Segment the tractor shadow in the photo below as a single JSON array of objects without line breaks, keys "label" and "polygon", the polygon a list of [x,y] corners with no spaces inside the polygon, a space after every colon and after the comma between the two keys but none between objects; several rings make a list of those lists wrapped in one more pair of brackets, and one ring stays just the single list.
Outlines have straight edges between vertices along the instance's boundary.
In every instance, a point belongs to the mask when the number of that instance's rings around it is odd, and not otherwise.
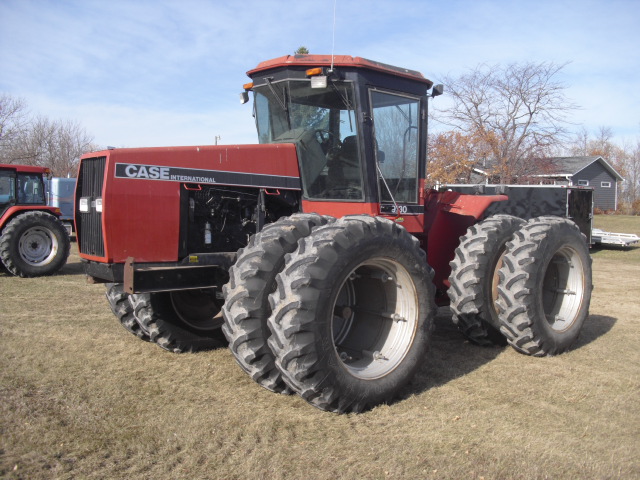
[{"label": "tractor shadow", "polygon": [[81,262],[70,259],[56,274],[57,275],[84,275],[84,266]]},{"label": "tractor shadow", "polygon": [[[419,394],[436,387],[441,386],[470,373],[495,359],[506,350],[513,348],[508,345],[504,346],[486,347],[475,345],[466,340],[453,324],[447,308],[441,308],[435,320],[435,327],[432,337],[430,348],[424,365],[419,369],[409,385],[401,390],[395,401],[401,401],[413,395]],[[613,327],[617,319],[612,317],[599,315],[591,315],[586,321],[578,339],[570,351],[579,349],[591,343],[608,333]],[[530,356],[531,362],[539,359]]]},{"label": "tractor shadow", "polygon": [[424,365],[420,368],[408,386],[404,388],[397,400],[421,393],[435,387],[443,385],[455,379],[463,376],[492,361],[506,349],[512,347],[504,346],[486,347],[476,345],[466,340],[453,323],[449,308],[440,308],[435,319],[435,328],[432,334],[430,346]]},{"label": "tractor shadow", "polygon": [[616,323],[617,319],[613,317],[600,315],[590,315],[586,320],[582,328],[580,335],[571,350],[579,349],[589,344],[608,333]]}]

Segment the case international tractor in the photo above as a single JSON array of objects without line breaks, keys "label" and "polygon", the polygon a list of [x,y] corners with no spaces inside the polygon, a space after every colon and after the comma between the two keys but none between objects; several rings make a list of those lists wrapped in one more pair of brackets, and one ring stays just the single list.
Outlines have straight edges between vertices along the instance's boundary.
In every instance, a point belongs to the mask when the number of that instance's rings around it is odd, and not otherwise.
[{"label": "case international tractor", "polygon": [[586,236],[590,230],[591,192],[585,189],[497,186],[428,189],[425,185],[428,98],[443,91],[417,72],[351,56],[296,55],[267,60],[248,72],[251,79],[241,97],[245,104],[253,91],[253,108],[260,144],[105,150],[82,156],[74,207],[79,251],[91,280],[106,283],[108,303],[123,325],[134,334],[173,352],[192,351],[227,343],[238,364],[260,385],[277,393],[296,393],[321,410],[355,413],[390,400],[410,380],[425,358],[437,306],[450,305],[455,324],[468,339],[479,344],[507,343],[522,353],[537,356],[560,354],[573,344],[588,313],[591,291],[591,263]]},{"label": "case international tractor", "polygon": [[70,249],[69,235],[60,219],[61,209],[46,205],[45,186],[44,179],[50,177],[50,170],[44,167],[8,164],[0,164],[0,257],[3,265],[9,273],[22,277],[33,277],[53,274],[65,265]]}]

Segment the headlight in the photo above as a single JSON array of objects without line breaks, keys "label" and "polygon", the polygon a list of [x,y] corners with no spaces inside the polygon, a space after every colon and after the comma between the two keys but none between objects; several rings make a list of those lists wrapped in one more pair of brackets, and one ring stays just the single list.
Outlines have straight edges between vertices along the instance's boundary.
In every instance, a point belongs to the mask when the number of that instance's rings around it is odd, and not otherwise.
[{"label": "headlight", "polygon": [[97,198],[95,201],[95,208],[96,212],[102,212],[102,198]]},{"label": "headlight", "polygon": [[79,208],[80,212],[87,213],[89,212],[89,207],[90,201],[89,197],[82,197],[79,202]]}]

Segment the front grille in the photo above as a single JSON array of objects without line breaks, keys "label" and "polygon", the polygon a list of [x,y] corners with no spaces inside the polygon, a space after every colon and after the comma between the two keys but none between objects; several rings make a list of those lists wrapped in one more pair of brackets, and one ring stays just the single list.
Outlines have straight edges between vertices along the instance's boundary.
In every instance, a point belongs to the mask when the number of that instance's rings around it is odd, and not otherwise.
[{"label": "front grille", "polygon": [[[82,160],[79,173],[76,197],[76,217],[79,251],[84,254],[101,257],[105,255],[101,217],[101,213],[96,211],[95,206],[95,199],[102,197],[104,173],[106,164],[106,157],[102,157],[90,158]],[[89,197],[89,213],[83,213],[79,211],[79,200],[83,197]]]}]

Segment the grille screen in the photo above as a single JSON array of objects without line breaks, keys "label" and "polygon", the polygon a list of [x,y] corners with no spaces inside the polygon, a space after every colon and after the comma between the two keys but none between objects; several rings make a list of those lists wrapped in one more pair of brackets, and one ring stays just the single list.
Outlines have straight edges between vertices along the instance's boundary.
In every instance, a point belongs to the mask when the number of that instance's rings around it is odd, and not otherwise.
[{"label": "grille screen", "polygon": [[[78,241],[79,249],[81,253],[100,257],[104,256],[104,244],[101,217],[101,213],[96,211],[95,206],[95,199],[102,197],[104,173],[106,164],[106,157],[97,157],[93,158],[84,159],[81,164],[78,180],[76,203],[76,217]],[[79,200],[84,197],[89,198],[89,212],[85,213],[79,211]]]}]

